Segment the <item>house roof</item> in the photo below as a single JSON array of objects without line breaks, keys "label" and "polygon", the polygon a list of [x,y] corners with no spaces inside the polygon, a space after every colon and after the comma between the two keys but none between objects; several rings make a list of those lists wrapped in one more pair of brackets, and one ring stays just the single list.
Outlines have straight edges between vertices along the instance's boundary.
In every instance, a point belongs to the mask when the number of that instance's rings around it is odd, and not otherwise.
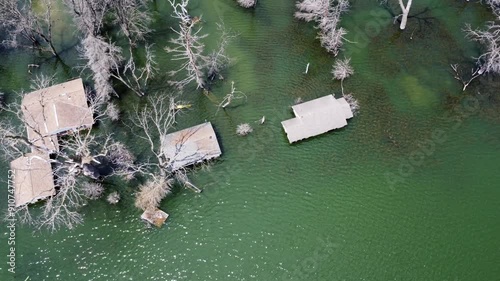
[{"label": "house roof", "polygon": [[353,114],[348,102],[343,98],[336,99],[333,95],[328,95],[323,97],[296,105],[292,106],[292,108],[296,117],[282,122],[282,125],[287,135],[289,142],[291,143],[327,132],[331,130],[340,128],[347,125],[347,119],[352,118]]},{"label": "house roof", "polygon": [[55,194],[55,188],[52,169],[47,155],[30,153],[23,157],[18,158],[12,161],[10,165],[14,175],[13,182],[15,194],[16,207],[35,202]]},{"label": "house roof", "polygon": [[52,151],[58,151],[58,145],[56,135],[71,130],[77,129],[83,127],[91,127],[94,122],[92,111],[88,106],[83,84],[81,79],[78,79],[32,92],[24,96],[21,105],[27,128],[28,137],[35,145],[45,147]]},{"label": "house roof", "polygon": [[219,157],[222,154],[213,128],[211,122],[207,122],[202,124],[166,135],[161,138],[162,143],[162,147],[165,152],[165,156],[169,159],[172,171],[207,160]]},{"label": "house roof", "polygon": [[141,219],[145,220],[152,224],[153,224],[158,227],[161,227],[168,218],[169,214],[159,209],[155,209],[157,210],[145,210],[141,216]]}]

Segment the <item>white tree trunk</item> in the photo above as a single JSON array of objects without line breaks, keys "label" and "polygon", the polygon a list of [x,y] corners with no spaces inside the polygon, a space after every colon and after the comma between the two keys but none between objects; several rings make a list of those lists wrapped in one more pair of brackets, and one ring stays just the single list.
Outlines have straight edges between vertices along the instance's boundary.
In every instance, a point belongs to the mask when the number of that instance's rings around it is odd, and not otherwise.
[{"label": "white tree trunk", "polygon": [[402,18],[400,26],[400,29],[403,30],[405,29],[408,17],[408,16],[412,2],[412,0],[409,0],[405,8],[405,5],[404,7],[403,0],[399,0],[399,3],[402,10]]}]

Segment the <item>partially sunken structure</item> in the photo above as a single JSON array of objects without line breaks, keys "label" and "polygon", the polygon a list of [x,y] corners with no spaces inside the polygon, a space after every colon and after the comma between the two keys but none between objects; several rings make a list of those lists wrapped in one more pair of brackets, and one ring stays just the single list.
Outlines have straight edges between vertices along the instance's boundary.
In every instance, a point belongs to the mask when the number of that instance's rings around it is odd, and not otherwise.
[{"label": "partially sunken structure", "polygon": [[[172,172],[176,171],[201,162],[219,157],[221,154],[221,150],[211,123],[208,122],[198,125],[165,135],[161,139],[162,150],[170,166],[167,168]],[[159,209],[147,210],[141,215],[142,219],[158,227],[162,226],[169,216],[167,213]],[[192,189],[197,192],[202,192],[197,187],[190,183],[186,176],[180,173],[179,180],[187,187]]]},{"label": "partially sunken structure", "polygon": [[175,171],[188,166],[219,157],[222,154],[213,128],[211,122],[207,122],[202,124],[185,129],[163,136],[161,140],[163,149],[166,158],[169,159],[170,167],[171,171]]},{"label": "partially sunken structure", "polygon": [[147,210],[141,215],[141,219],[142,219],[156,226],[157,227],[161,227],[167,219],[169,216],[167,213],[159,209],[155,209],[157,210]]},{"label": "partially sunken structure", "polygon": [[35,202],[55,194],[55,189],[52,168],[48,156],[44,154],[36,154],[30,153],[22,157],[18,158],[11,162],[10,166],[14,176],[13,181],[14,182],[15,200],[16,207]]},{"label": "partially sunken structure", "polygon": [[11,168],[14,173],[14,182],[16,206],[20,206],[32,203],[55,194],[53,174],[50,162],[50,154],[59,152],[58,136],[70,132],[90,128],[94,122],[92,111],[88,106],[83,84],[81,79],[77,79],[32,92],[24,96],[21,105],[26,125],[28,138],[33,145],[32,152],[11,162]]},{"label": "partially sunken structure", "polygon": [[336,99],[333,95],[328,95],[323,97],[313,100],[292,106],[293,111],[296,117],[282,122],[282,125],[287,135],[289,142],[291,143],[314,136],[322,134],[335,129],[341,128],[347,125],[347,119],[353,118],[353,113],[349,104],[344,98],[340,98]]},{"label": "partially sunken structure", "polygon": [[90,128],[94,123],[92,110],[88,106],[83,84],[81,79],[78,79],[46,88],[25,95],[21,105],[27,128],[28,139],[36,145],[52,152],[58,152],[58,147],[57,136],[75,130]]}]

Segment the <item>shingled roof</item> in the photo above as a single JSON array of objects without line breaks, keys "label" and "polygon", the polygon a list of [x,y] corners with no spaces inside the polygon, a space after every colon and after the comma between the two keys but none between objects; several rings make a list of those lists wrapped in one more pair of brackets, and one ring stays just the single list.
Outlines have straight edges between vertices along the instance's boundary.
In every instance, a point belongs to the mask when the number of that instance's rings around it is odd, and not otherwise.
[{"label": "shingled roof", "polygon": [[213,128],[211,122],[207,122],[202,124],[169,134],[162,137],[162,145],[165,152],[165,157],[169,159],[172,171],[207,160],[221,156],[221,151]]},{"label": "shingled roof", "polygon": [[11,162],[10,166],[14,177],[13,180],[15,195],[16,207],[35,202],[55,194],[55,188],[52,168],[48,156],[44,154],[38,154],[30,153]]},{"label": "shingled roof", "polygon": [[292,106],[292,108],[296,117],[282,122],[282,125],[287,135],[289,142],[291,143],[327,132],[331,130],[340,128],[347,125],[347,119],[354,117],[350,106],[344,98],[337,99],[332,95],[328,95],[323,97],[313,100]]},{"label": "shingled roof", "polygon": [[40,146],[46,148],[51,151],[58,151],[57,135],[72,130],[91,127],[94,122],[92,111],[88,106],[83,84],[81,79],[78,79],[32,92],[24,96],[21,105],[27,128],[28,137],[36,146]]}]

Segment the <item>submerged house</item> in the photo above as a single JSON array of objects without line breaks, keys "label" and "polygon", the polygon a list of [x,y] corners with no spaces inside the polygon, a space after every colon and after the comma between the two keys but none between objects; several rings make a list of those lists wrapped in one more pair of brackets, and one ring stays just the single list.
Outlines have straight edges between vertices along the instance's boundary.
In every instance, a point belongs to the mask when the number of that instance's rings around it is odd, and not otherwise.
[{"label": "submerged house", "polygon": [[44,199],[55,194],[55,188],[54,184],[53,173],[48,155],[42,154],[36,154],[30,153],[22,157],[18,158],[11,162],[10,166],[13,174],[13,182],[15,197],[15,205],[18,207],[26,204],[35,203],[36,201]]},{"label": "submerged house", "polygon": [[314,136],[322,134],[335,129],[341,128],[347,125],[347,119],[353,118],[353,113],[349,104],[344,98],[340,98],[336,99],[333,95],[328,95],[323,97],[313,100],[292,106],[293,111],[296,117],[282,122],[282,125],[287,135],[290,144],[291,143]]},{"label": "submerged house", "polygon": [[188,166],[219,157],[221,154],[221,150],[211,123],[207,122],[202,124],[185,129],[166,135],[161,138],[161,145],[167,159],[170,164],[170,170],[175,171]]},{"label": "submerged house", "polygon": [[88,107],[87,100],[81,79],[78,79],[49,87],[32,92],[24,96],[21,105],[27,128],[28,139],[34,143],[34,145],[48,150],[56,153],[59,149],[57,136],[68,132],[92,127],[94,122],[92,110]]},{"label": "submerged house", "polygon": [[[169,165],[168,169],[173,172],[198,163],[219,157],[222,153],[214,130],[210,121],[202,124],[198,125],[165,135],[161,137],[161,142],[162,150]],[[162,226],[169,216],[167,213],[159,209],[147,210],[141,215],[142,219],[158,227]],[[197,192],[202,192],[197,187],[190,183],[186,176],[180,173],[178,179],[188,188],[190,188]]]},{"label": "submerged house", "polygon": [[92,111],[89,107],[81,78],[35,91],[24,96],[21,105],[27,132],[28,139],[33,143],[32,152],[11,162],[11,167],[15,174],[14,179],[16,206],[32,203],[55,194],[53,172],[50,163],[50,154],[54,153],[59,151],[58,136],[73,131],[90,128],[94,122]]}]

